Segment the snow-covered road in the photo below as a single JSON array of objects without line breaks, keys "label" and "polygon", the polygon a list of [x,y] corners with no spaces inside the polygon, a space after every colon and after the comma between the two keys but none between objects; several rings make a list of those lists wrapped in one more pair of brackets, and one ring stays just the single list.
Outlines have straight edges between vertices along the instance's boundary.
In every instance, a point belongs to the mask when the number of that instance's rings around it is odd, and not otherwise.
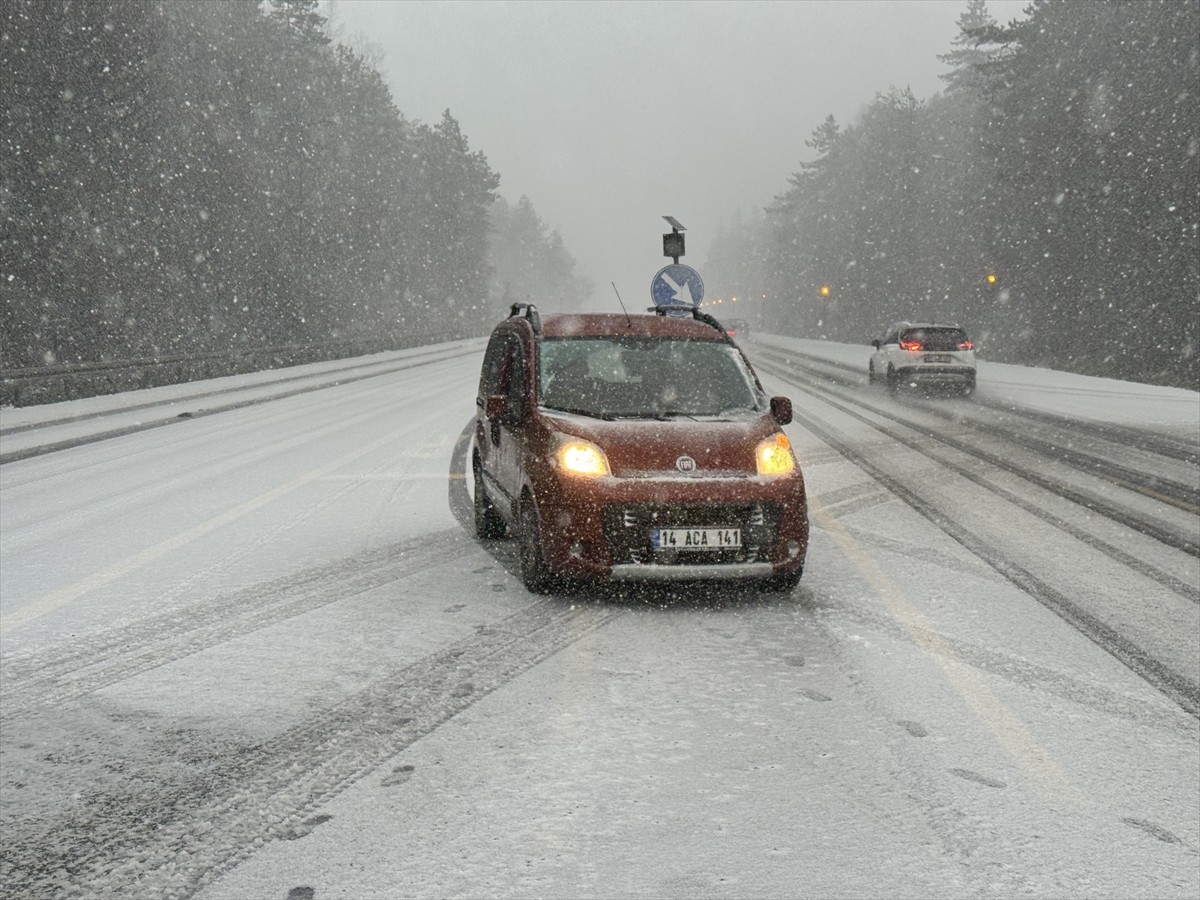
[{"label": "snow-covered road", "polygon": [[808,480],[814,529],[805,577],[790,597],[667,586],[537,598],[523,589],[510,545],[473,538],[465,467],[481,341],[248,376],[0,414],[0,896],[286,898],[603,896],[607,897],[1189,897],[1200,895],[1200,467],[1200,395],[983,362],[975,400],[894,397],[865,383],[868,348],[761,337],[747,346],[769,390],[794,398],[798,420],[788,428]]}]

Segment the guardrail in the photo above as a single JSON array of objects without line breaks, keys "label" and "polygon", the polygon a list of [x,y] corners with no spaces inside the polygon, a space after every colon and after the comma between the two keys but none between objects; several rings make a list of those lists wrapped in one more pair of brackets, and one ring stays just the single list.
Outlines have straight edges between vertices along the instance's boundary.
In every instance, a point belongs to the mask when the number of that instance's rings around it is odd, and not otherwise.
[{"label": "guardrail", "polygon": [[220,377],[403,349],[461,339],[463,335],[457,331],[414,333],[387,339],[347,339],[323,345],[253,348],[187,355],[182,354],[150,358],[70,363],[49,366],[0,370],[0,406],[24,407]]}]

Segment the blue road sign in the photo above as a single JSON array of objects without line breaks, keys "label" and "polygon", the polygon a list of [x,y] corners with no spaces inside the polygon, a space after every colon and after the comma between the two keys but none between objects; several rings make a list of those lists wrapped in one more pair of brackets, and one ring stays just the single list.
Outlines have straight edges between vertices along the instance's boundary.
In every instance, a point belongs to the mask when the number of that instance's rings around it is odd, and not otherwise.
[{"label": "blue road sign", "polygon": [[651,284],[651,295],[654,306],[676,305],[689,309],[698,307],[704,295],[704,285],[700,274],[690,266],[679,264],[664,266],[653,278]]}]

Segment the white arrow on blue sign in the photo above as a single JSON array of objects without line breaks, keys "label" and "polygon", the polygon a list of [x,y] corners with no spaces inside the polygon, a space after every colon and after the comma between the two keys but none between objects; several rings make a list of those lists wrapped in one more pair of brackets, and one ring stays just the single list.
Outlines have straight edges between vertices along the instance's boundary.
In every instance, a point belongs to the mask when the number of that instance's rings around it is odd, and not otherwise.
[{"label": "white arrow on blue sign", "polygon": [[679,264],[664,266],[653,278],[651,284],[651,295],[654,306],[679,306],[689,309],[698,307],[704,295],[704,285],[700,274],[690,266]]}]

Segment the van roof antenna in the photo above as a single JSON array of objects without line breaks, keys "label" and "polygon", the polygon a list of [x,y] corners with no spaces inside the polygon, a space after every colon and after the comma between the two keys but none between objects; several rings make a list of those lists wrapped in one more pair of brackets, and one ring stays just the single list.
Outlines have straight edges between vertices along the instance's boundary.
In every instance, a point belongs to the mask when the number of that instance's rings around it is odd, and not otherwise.
[{"label": "van roof antenna", "polygon": [[616,286],[615,281],[611,282],[612,286],[623,311],[626,315],[628,327],[632,328],[632,321],[627,310],[624,305]]}]

